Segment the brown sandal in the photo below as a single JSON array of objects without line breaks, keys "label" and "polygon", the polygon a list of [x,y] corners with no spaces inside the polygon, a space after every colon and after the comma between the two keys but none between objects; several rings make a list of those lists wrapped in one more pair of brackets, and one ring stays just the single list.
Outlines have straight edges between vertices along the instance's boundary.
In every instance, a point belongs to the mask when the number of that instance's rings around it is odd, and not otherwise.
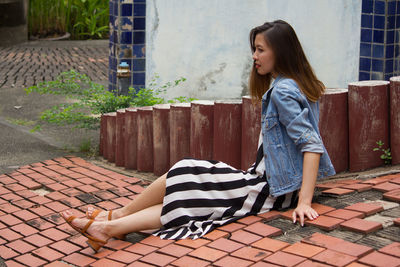
[{"label": "brown sandal", "polygon": [[[95,209],[91,215],[88,214],[88,211],[86,211],[86,217],[89,219],[95,220],[95,219],[102,210],[98,209]],[[108,213],[108,219],[109,221],[112,220],[112,210],[109,210]]]},{"label": "brown sandal", "polygon": [[60,213],[61,216],[67,223],[69,225],[75,230],[84,236],[88,238],[87,242],[90,247],[96,252],[107,243],[107,241],[101,240],[92,236],[91,235],[87,233],[87,230],[94,221],[93,219],[90,219],[83,229],[81,229],[77,227],[72,224],[72,221],[78,217],[72,215],[67,218],[66,218],[61,214]]},{"label": "brown sandal", "polygon": [[[88,219],[95,220],[95,219],[102,210],[98,209],[95,209],[91,215],[88,214],[88,211],[86,211],[86,216]],[[109,210],[108,213],[108,221],[111,221],[112,219],[112,214],[113,210]],[[115,238],[122,240],[126,239],[125,238],[125,235],[121,234],[122,235],[115,236]]]}]

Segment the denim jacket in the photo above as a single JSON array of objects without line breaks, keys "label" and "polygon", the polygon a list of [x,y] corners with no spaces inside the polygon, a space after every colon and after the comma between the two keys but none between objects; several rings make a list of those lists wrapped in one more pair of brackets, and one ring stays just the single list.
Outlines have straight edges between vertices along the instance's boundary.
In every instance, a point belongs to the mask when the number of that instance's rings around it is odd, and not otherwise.
[{"label": "denim jacket", "polygon": [[308,101],[305,95],[303,94],[294,80],[278,76],[273,82],[271,87],[264,95],[262,99],[262,118],[263,148],[267,181],[270,187],[270,194],[275,197],[300,189],[302,182],[303,160],[303,152],[313,152],[322,154],[320,160],[317,179],[318,178],[334,175],[335,171],[330,159],[324,146],[320,135],[318,126],[319,116],[319,102],[314,102]]}]

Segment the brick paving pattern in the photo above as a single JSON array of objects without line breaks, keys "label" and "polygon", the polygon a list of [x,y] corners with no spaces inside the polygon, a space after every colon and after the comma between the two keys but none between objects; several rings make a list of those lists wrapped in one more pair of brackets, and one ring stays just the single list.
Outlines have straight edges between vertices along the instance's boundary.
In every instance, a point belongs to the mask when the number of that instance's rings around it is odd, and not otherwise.
[{"label": "brick paving pattern", "polygon": [[0,88],[5,87],[26,87],[34,85],[42,81],[54,81],[59,73],[73,69],[83,74],[87,74],[94,81],[108,81],[108,47],[106,42],[104,46],[89,46],[75,45],[72,41],[70,46],[62,45],[63,46],[52,45],[47,47],[31,46],[24,46],[0,47]]},{"label": "brick paving pattern", "polygon": [[[313,221],[306,221],[305,228],[292,223],[290,215],[292,211],[274,211],[256,216],[245,217],[233,223],[220,227],[202,238],[195,240],[164,240],[144,234],[130,234],[123,240],[110,240],[98,253],[94,253],[85,242],[85,238],[69,227],[57,213],[74,207],[83,216],[88,204],[104,209],[115,209],[127,203],[145,188],[150,182],[118,173],[92,164],[80,158],[71,156],[36,163],[22,167],[10,173],[0,175],[0,256],[7,266],[193,266],[386,266],[400,266],[400,201],[396,196],[400,174],[383,176],[367,180],[344,180],[318,185],[313,206],[321,216]],[[353,192],[344,194],[332,194],[332,189],[345,189]],[[385,219],[385,224],[373,219],[378,217]],[[366,191],[364,185],[371,185]],[[385,194],[392,196],[385,199]]]}]

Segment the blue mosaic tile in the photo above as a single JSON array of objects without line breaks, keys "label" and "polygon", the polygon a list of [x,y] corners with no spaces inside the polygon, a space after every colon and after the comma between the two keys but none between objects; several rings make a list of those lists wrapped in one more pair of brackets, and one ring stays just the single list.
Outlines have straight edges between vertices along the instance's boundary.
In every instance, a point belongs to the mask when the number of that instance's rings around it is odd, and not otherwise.
[{"label": "blue mosaic tile", "polygon": [[[396,25],[397,29],[400,29],[400,11],[396,17]],[[398,5],[400,6],[400,2]]]},{"label": "blue mosaic tile", "polygon": [[112,83],[112,73],[110,70],[108,74],[109,78],[109,82]]},{"label": "blue mosaic tile", "polygon": [[[395,31],[395,43],[399,43],[400,41],[400,31]],[[398,28],[399,30],[400,28],[400,27]]]},{"label": "blue mosaic tile", "polygon": [[386,60],[385,65],[385,73],[392,73],[394,68],[394,61],[392,60]]},{"label": "blue mosaic tile", "polygon": [[132,4],[121,4],[121,16],[132,16]]},{"label": "blue mosaic tile", "polygon": [[134,12],[133,12],[135,17],[138,16],[144,16],[142,17],[146,16],[146,5],[144,4],[134,4]]},{"label": "blue mosaic tile", "polygon": [[362,13],[373,13],[373,1],[371,0],[362,0]]},{"label": "blue mosaic tile", "polygon": [[145,44],[145,32],[143,31],[135,31],[133,35],[133,43],[136,44]]},{"label": "blue mosaic tile", "polygon": [[359,81],[370,80],[370,73],[368,72],[359,72]]},{"label": "blue mosaic tile", "polygon": [[371,15],[366,14],[362,14],[361,19],[361,27],[366,28],[372,28],[372,26],[373,16]]},{"label": "blue mosaic tile", "polygon": [[371,60],[372,59],[368,58],[361,57],[360,60],[360,71],[365,71],[369,72],[371,69]]},{"label": "blue mosaic tile", "polygon": [[385,57],[388,58],[393,58],[394,54],[394,45],[386,45],[386,53]]},{"label": "blue mosaic tile", "polygon": [[383,61],[385,60],[381,59],[372,59],[372,71],[381,72],[383,72]]},{"label": "blue mosaic tile", "polygon": [[385,0],[375,0],[374,11],[375,14],[385,14]]},{"label": "blue mosaic tile", "polygon": [[145,0],[134,0],[135,3],[140,3],[141,2],[145,3],[147,1]]},{"label": "blue mosaic tile", "polygon": [[374,28],[377,29],[385,29],[385,21],[386,17],[384,16],[383,16],[378,15],[374,16]]},{"label": "blue mosaic tile", "polygon": [[382,80],[384,79],[384,75],[383,72],[372,72],[371,75],[371,80]]},{"label": "blue mosaic tile", "polygon": [[119,14],[118,15],[119,11],[118,4],[116,1],[114,4],[113,12],[114,10],[114,16],[118,16]]},{"label": "blue mosaic tile", "polygon": [[133,24],[134,30],[145,30],[146,23],[145,18],[134,18],[134,20]]},{"label": "blue mosaic tile", "polygon": [[116,44],[118,43],[118,35],[117,31],[113,31],[113,43]]},{"label": "blue mosaic tile", "polygon": [[143,58],[145,55],[145,45],[143,44],[134,44],[133,47],[133,57],[138,58]]},{"label": "blue mosaic tile", "polygon": [[120,44],[132,44],[132,32],[121,32],[120,39]]},{"label": "blue mosaic tile", "polygon": [[372,48],[372,56],[375,58],[383,58],[384,56],[384,45],[376,45],[374,44]]},{"label": "blue mosaic tile", "polygon": [[394,53],[394,57],[398,57],[400,54],[400,47],[398,44],[396,45],[394,51],[395,49]]},{"label": "blue mosaic tile", "polygon": [[360,46],[360,56],[369,57],[373,56],[372,55],[372,49],[371,49],[372,47],[370,43],[361,43]]},{"label": "blue mosaic tile", "polygon": [[395,22],[396,24],[396,16],[392,15],[390,16],[388,16],[387,19],[387,29],[395,29],[396,25]]},{"label": "blue mosaic tile", "polygon": [[370,29],[361,29],[361,42],[371,42],[372,40],[372,30]]},{"label": "blue mosaic tile", "polygon": [[393,44],[395,41],[395,31],[391,30],[390,31],[386,31],[386,42],[387,46],[389,44]]},{"label": "blue mosaic tile", "polygon": [[120,21],[121,25],[121,26],[120,30],[123,31],[130,31],[130,33],[133,29],[133,21],[132,17],[121,17]]},{"label": "blue mosaic tile", "polygon": [[389,79],[395,75],[392,73],[386,73],[385,76],[385,80],[387,81],[391,80]]},{"label": "blue mosaic tile", "polygon": [[109,66],[111,71],[116,71],[117,69],[117,59],[114,57],[110,57],[109,60]]},{"label": "blue mosaic tile", "polygon": [[116,84],[117,74],[116,76],[116,71],[112,71],[112,78],[113,84]]},{"label": "blue mosaic tile", "polygon": [[398,0],[396,1],[397,3],[397,7],[396,14],[399,15],[400,15],[400,4]]},{"label": "blue mosaic tile", "polygon": [[144,85],[145,83],[145,73],[143,72],[133,72],[132,76],[133,78],[133,84],[138,85]]},{"label": "blue mosaic tile", "polygon": [[390,15],[395,15],[396,13],[396,5],[398,1],[389,1],[388,4],[388,9],[387,14]]},{"label": "blue mosaic tile", "polygon": [[114,25],[115,17],[116,16],[109,16],[109,21],[110,29],[113,28],[114,28],[114,27],[115,23]]},{"label": "blue mosaic tile", "polygon": [[373,33],[373,42],[378,43],[382,43],[383,45],[384,41],[384,31],[380,30],[374,30]]},{"label": "blue mosaic tile", "polygon": [[122,44],[118,46],[118,58],[127,58],[132,56],[132,47],[133,46],[129,45]]},{"label": "blue mosaic tile", "polygon": [[115,14],[113,12],[113,9],[114,5],[112,1],[109,1],[109,14],[111,15]]},{"label": "blue mosaic tile", "polygon": [[110,28],[109,38],[109,42],[110,44],[113,43],[115,42],[113,42],[114,40],[113,32]]},{"label": "blue mosaic tile", "polygon": [[134,71],[145,71],[145,59],[134,59],[132,60],[132,64],[134,67]]}]

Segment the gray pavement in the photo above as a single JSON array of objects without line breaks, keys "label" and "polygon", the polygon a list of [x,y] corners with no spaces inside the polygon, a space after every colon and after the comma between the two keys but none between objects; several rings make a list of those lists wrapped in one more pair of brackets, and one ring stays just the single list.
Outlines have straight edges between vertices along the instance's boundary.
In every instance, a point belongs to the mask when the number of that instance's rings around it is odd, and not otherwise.
[{"label": "gray pavement", "polygon": [[35,41],[7,47],[0,47],[0,106],[0,173],[7,173],[20,166],[60,156],[75,154],[85,156],[79,151],[82,144],[89,142],[94,146],[98,146],[98,131],[90,130],[77,130],[66,126],[44,125],[41,131],[32,133],[33,125],[37,122],[41,112],[56,104],[67,101],[62,97],[58,96],[40,95],[33,93],[27,96],[24,89],[41,81],[53,81],[59,73],[73,69],[81,73],[87,74],[93,81],[108,86],[108,40],[94,40],[92,41]]},{"label": "gray pavement", "polygon": [[87,74],[94,81],[108,81],[108,40],[94,40],[92,41],[34,41],[8,47],[0,47],[0,88],[7,87],[13,87],[18,88],[24,86],[30,86],[35,84],[40,81],[47,81],[54,80],[59,73],[73,69],[81,73]]}]

